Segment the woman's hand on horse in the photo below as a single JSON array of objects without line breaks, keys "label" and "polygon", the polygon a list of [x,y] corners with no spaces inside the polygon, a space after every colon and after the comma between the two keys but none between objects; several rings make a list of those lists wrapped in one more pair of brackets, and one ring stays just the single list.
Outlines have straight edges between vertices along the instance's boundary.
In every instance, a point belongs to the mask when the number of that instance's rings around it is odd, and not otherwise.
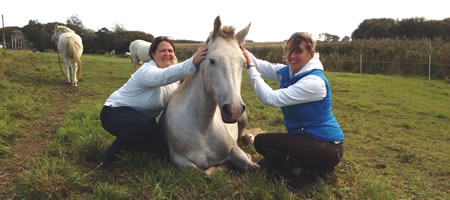
[{"label": "woman's hand on horse", "polygon": [[254,65],[251,65],[251,60],[248,54],[246,49],[241,45],[240,44],[240,48],[245,58],[246,62],[246,68],[248,69],[252,66]]},{"label": "woman's hand on horse", "polygon": [[193,57],[193,61],[194,65],[198,67],[203,60],[207,58],[206,57],[208,52],[208,44],[204,44],[204,45],[200,47],[194,55]]}]

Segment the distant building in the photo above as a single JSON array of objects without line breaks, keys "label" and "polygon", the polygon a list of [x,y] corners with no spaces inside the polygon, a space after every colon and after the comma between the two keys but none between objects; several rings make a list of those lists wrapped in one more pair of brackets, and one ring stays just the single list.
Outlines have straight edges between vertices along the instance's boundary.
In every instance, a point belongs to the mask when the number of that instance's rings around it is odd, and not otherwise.
[{"label": "distant building", "polygon": [[11,39],[11,49],[16,50],[22,50],[23,48],[23,44],[24,38],[23,33],[19,30],[15,30],[12,32]]}]

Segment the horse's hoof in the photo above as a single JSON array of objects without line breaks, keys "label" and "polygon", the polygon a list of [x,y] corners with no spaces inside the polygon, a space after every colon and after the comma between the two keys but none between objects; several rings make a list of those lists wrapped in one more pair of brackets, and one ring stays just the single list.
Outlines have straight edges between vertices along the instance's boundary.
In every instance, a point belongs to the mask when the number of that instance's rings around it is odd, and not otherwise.
[{"label": "horse's hoof", "polygon": [[244,137],[243,135],[244,141],[247,143],[245,144],[253,145],[254,141],[254,136],[251,134],[244,134]]},{"label": "horse's hoof", "polygon": [[204,173],[208,176],[210,176],[217,172],[222,171],[224,171],[226,169],[225,166],[221,165],[217,166],[213,166],[205,170],[204,169]]},{"label": "horse's hoof", "polygon": [[257,164],[252,162],[251,164],[250,162],[250,164],[246,166],[247,170],[254,170],[262,168]]}]

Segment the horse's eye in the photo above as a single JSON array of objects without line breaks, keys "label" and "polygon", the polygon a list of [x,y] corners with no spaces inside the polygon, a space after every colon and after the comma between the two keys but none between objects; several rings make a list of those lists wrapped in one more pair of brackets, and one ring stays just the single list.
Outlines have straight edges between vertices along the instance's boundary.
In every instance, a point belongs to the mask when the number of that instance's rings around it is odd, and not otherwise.
[{"label": "horse's eye", "polygon": [[214,59],[210,58],[209,59],[210,64],[213,64],[214,65],[216,61]]}]

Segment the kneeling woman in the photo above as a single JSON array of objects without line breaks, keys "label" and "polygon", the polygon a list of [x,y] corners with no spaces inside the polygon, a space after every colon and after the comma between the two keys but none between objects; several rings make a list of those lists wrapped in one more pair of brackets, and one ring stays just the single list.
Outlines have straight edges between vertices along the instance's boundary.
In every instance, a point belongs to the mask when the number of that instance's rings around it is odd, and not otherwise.
[{"label": "kneeling woman", "polygon": [[122,150],[144,150],[152,152],[150,153],[162,154],[167,151],[163,139],[156,122],[156,118],[166,106],[170,95],[179,85],[179,80],[195,71],[197,66],[206,58],[207,50],[207,45],[200,47],[193,57],[179,64],[175,64],[175,49],[172,40],[167,37],[156,37],[152,43],[149,52],[152,60],[146,63],[137,70],[121,88],[112,93],[106,101],[100,114],[100,118],[103,128],[116,137],[111,146],[107,149],[105,157],[105,165],[117,159],[117,155],[120,155]]},{"label": "kneeling woman", "polygon": [[[286,55],[288,65],[280,64],[273,64],[269,62],[257,59],[252,55],[242,48],[247,61],[247,74],[258,97],[264,104],[281,107],[284,118],[284,124],[288,133],[267,133],[257,135],[254,140],[254,146],[257,152],[264,156],[263,160],[258,163],[262,166],[284,165],[282,169],[291,171],[295,174],[301,172],[305,174],[323,174],[333,169],[340,161],[343,155],[343,145],[344,135],[336,119],[332,113],[330,85],[323,72],[323,66],[315,52],[315,42],[309,33],[293,33],[287,42]],[[280,89],[274,90],[264,82],[260,75],[272,80],[280,82]]]}]

